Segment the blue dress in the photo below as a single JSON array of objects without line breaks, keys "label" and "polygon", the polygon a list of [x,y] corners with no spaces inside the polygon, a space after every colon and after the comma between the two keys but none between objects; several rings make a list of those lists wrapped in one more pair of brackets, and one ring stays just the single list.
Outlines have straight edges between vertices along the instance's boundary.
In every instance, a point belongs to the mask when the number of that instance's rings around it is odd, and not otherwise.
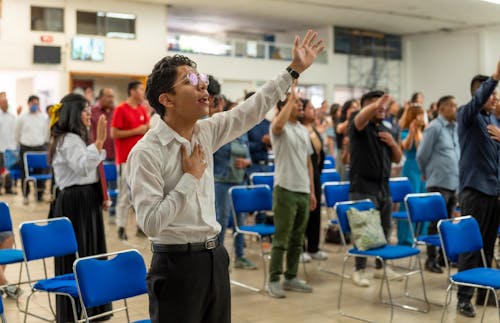
[{"label": "blue dress", "polygon": [[[420,172],[416,158],[417,147],[413,143],[411,149],[403,151],[406,159],[402,169],[402,176],[407,177],[412,185],[412,189],[413,193],[422,193],[426,191],[425,186],[425,181],[422,181]],[[408,222],[406,221],[398,221],[397,228],[398,244],[412,245],[412,238]],[[409,133],[409,129],[403,129],[401,132],[401,140],[405,140]],[[400,207],[401,212],[405,209],[403,203]],[[423,226],[422,231],[426,230],[427,225]]]}]

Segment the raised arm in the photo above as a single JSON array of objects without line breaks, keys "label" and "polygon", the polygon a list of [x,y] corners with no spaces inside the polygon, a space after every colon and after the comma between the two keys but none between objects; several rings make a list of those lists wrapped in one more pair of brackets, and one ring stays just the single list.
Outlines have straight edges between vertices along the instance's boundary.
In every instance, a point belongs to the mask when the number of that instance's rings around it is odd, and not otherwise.
[{"label": "raised arm", "polygon": [[457,111],[457,120],[459,125],[463,127],[469,126],[472,120],[479,114],[481,110],[487,102],[490,97],[493,93],[497,85],[500,78],[500,59],[497,64],[496,70],[492,76],[484,82],[481,85],[474,94],[471,100]]},{"label": "raised arm", "polygon": [[[264,119],[266,113],[277,103],[279,99],[283,99],[292,82],[291,74],[285,71],[274,80],[268,82],[254,95],[233,109],[227,112],[217,114],[205,121],[211,126],[214,140],[212,150],[215,151],[224,144],[236,138],[259,122]],[[307,69],[313,63],[317,56],[324,48],[322,40],[316,40],[317,33],[309,30],[301,41],[298,35],[295,39],[294,46],[292,50],[292,61],[288,67],[292,70],[301,73]]]},{"label": "raised arm", "polygon": [[376,114],[379,108],[385,108],[385,106],[390,100],[390,96],[386,94],[381,97],[376,101],[361,109],[354,119],[354,125],[358,131],[362,130],[367,126],[369,122]]},{"label": "raised arm", "polygon": [[295,86],[293,84],[289,95],[286,103],[278,114],[273,120],[271,127],[272,132],[277,135],[281,134],[284,128],[290,117],[291,113],[293,109],[302,104],[296,92]]}]

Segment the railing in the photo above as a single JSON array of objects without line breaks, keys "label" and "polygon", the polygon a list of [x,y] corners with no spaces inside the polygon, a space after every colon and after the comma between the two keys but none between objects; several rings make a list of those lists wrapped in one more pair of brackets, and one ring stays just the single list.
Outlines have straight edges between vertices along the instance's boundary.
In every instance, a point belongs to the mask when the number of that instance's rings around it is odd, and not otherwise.
[{"label": "railing", "polygon": [[[292,51],[293,45],[289,44],[283,44],[272,42],[235,39],[220,40],[213,38],[203,36],[180,34],[176,34],[168,37],[168,50],[188,53],[212,55],[222,56],[251,58],[260,59],[283,60],[291,60],[292,56]],[[317,62],[326,64],[328,61],[328,54],[324,51],[318,55]]]}]

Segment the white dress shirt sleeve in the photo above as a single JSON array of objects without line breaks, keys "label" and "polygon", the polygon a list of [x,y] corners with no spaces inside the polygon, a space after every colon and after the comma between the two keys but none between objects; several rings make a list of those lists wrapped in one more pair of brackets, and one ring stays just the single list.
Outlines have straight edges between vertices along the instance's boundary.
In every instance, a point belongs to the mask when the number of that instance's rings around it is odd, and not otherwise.
[{"label": "white dress shirt sleeve", "polygon": [[262,88],[256,92],[253,96],[241,103],[236,107],[227,112],[216,114],[212,117],[204,120],[199,124],[206,123],[210,124],[212,136],[212,151],[215,152],[222,146],[238,137],[249,130],[263,119],[268,111],[281,99],[285,99],[288,90],[292,83],[292,78],[288,72],[284,71],[273,80],[266,82]]},{"label": "white dress shirt sleeve", "polygon": [[68,163],[68,166],[78,175],[82,177],[86,177],[97,170],[97,167],[101,161],[105,160],[107,154],[103,148],[99,154],[95,144],[87,146],[81,138],[75,134],[69,133],[62,138],[63,142],[58,148],[59,153],[64,156]]},{"label": "white dress shirt sleeve", "polygon": [[130,191],[133,198],[137,221],[147,236],[152,237],[158,236],[160,232],[167,228],[184,209],[188,200],[189,196],[193,197],[200,182],[194,176],[188,173],[184,173],[174,188],[165,194],[166,179],[161,176],[162,172],[162,162],[160,156],[152,150],[139,149],[132,151],[128,158],[126,165],[126,172],[133,175],[128,178]]}]

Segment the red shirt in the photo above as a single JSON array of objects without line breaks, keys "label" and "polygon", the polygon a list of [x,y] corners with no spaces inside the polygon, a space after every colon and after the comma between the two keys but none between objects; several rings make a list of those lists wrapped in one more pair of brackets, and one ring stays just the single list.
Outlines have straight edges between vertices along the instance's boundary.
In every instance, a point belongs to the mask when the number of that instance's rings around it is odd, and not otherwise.
[{"label": "red shirt", "polygon": [[[135,108],[132,108],[126,101],[115,107],[111,126],[120,130],[129,130],[134,129],[142,125],[149,125],[149,116],[146,110],[143,106],[139,105]],[[133,147],[144,135],[135,135],[133,136],[114,140],[115,144],[115,163],[120,164],[127,162],[128,155]]]},{"label": "red shirt", "polygon": [[114,107],[108,109],[106,113],[101,107],[99,103],[96,103],[91,109],[91,141],[94,142],[96,137],[96,131],[99,118],[103,113],[106,117],[107,121],[107,136],[103,146],[106,152],[106,160],[115,160],[115,155],[113,139],[110,136],[110,130],[114,108]]}]

